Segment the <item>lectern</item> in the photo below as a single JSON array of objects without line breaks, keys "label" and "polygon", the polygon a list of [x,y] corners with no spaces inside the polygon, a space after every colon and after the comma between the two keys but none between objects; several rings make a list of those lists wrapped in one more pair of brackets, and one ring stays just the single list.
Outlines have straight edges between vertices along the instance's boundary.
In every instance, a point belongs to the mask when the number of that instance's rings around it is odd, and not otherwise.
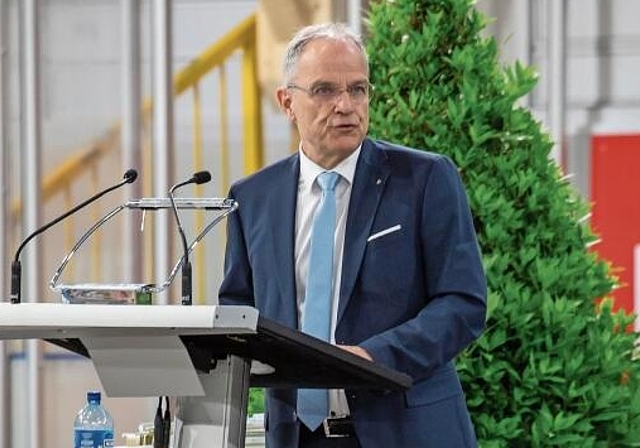
[{"label": "lectern", "polygon": [[118,397],[170,396],[179,397],[174,430],[174,448],[244,448],[248,387],[311,387],[386,390],[399,390],[410,387],[411,379],[406,375],[368,361],[325,342],[283,326],[260,315],[254,308],[239,306],[120,305],[33,303],[0,303],[0,339],[42,339],[92,359],[106,395]]}]

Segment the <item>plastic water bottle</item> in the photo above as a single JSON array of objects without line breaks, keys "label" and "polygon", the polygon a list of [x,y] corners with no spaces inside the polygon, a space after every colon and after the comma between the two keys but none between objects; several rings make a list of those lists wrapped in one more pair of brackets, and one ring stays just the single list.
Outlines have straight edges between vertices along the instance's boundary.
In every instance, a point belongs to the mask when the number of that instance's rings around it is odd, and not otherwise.
[{"label": "plastic water bottle", "polygon": [[114,448],[114,424],[113,419],[108,411],[101,404],[101,393],[91,391],[87,393],[87,403],[78,413],[74,422],[74,448]]}]

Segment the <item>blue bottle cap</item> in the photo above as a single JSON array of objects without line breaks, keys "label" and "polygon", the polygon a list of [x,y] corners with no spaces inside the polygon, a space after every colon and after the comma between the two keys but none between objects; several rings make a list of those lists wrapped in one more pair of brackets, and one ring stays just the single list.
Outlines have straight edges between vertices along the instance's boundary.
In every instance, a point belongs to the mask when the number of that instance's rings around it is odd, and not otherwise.
[{"label": "blue bottle cap", "polygon": [[100,404],[101,398],[101,393],[99,392],[94,391],[91,391],[87,392],[87,401],[91,403],[92,402],[96,402],[94,403]]}]

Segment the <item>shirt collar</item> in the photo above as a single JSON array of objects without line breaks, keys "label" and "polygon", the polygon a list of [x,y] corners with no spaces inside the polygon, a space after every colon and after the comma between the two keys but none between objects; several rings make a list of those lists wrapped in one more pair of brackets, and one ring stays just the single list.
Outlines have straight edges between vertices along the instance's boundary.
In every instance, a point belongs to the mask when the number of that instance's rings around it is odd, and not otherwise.
[{"label": "shirt collar", "polygon": [[[326,170],[315,163],[305,155],[301,148],[298,150],[300,158],[300,180],[310,188],[317,176]],[[356,150],[332,169],[330,171],[336,172],[351,184],[353,183],[357,161],[361,150],[361,145],[359,145]]]}]

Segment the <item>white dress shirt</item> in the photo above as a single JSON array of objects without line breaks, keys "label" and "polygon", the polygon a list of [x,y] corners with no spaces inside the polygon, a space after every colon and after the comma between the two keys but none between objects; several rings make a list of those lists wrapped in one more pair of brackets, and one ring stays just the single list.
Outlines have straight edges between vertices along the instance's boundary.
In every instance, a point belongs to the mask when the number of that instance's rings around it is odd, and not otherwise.
[{"label": "white dress shirt", "polygon": [[[295,241],[295,272],[297,303],[299,323],[303,322],[306,285],[309,268],[309,250],[313,216],[322,195],[322,191],[316,181],[317,176],[326,170],[312,162],[300,149],[300,172],[297,197]],[[336,187],[336,227],[334,243],[333,274],[331,317],[330,343],[335,343],[335,334],[342,269],[343,248],[350,195],[357,162],[361,147],[358,147],[349,157],[331,170],[341,176]],[[340,416],[348,414],[348,406],[343,390],[330,390],[329,397],[329,402],[331,413]]]}]

